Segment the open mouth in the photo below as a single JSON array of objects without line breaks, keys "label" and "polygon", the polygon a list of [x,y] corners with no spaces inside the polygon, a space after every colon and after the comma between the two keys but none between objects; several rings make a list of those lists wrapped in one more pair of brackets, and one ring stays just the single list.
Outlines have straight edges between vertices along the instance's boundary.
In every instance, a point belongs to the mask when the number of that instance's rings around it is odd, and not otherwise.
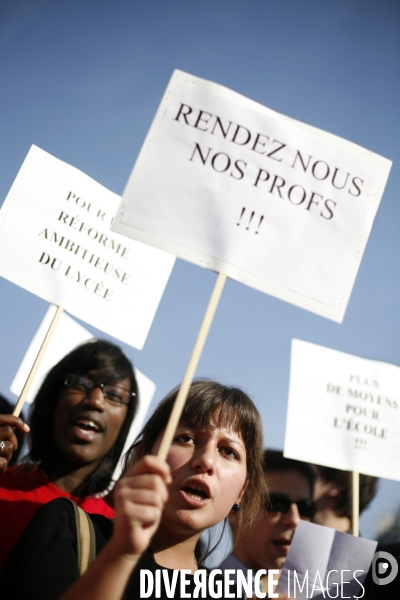
[{"label": "open mouth", "polygon": [[278,548],[285,554],[287,554],[289,550],[291,542],[292,541],[285,538],[281,538],[279,539],[273,540],[273,544]]},{"label": "open mouth", "polygon": [[79,421],[75,423],[75,425],[84,430],[89,431],[99,432],[102,430],[101,429],[98,424],[92,421]]},{"label": "open mouth", "polygon": [[72,425],[77,428],[83,432],[86,432],[92,434],[101,433],[103,430],[100,424],[96,421],[92,419],[77,416],[76,418],[72,419]]},{"label": "open mouth", "polygon": [[194,486],[184,486],[186,487],[182,488],[186,495],[195,500],[199,500],[199,501],[208,499],[209,497],[208,493],[202,489],[198,488]]}]

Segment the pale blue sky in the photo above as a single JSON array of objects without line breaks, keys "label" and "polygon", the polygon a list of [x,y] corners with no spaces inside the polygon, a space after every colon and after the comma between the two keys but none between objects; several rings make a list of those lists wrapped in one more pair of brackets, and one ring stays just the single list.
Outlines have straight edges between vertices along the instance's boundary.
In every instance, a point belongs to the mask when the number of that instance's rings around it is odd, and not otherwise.
[{"label": "pale blue sky", "polygon": [[[197,373],[242,386],[255,398],[263,417],[267,446],[283,447],[291,339],[295,337],[368,358],[399,364],[400,248],[399,224],[400,150],[400,3],[396,0],[185,0],[0,0],[0,199],[2,203],[32,142],[83,171],[116,193],[121,194],[171,73],[176,68],[225,85],[273,109],[350,140],[388,158],[394,163],[343,323],[339,325],[229,280],[226,287]],[[182,378],[216,275],[178,260],[143,351],[120,344],[138,367],[158,384],[157,401]],[[47,308],[47,303],[5,280],[0,280],[0,322],[1,348],[0,391],[11,398],[8,389],[26,349]],[[373,536],[375,519],[400,503],[400,482],[383,481],[375,503],[362,520],[363,535]]]}]

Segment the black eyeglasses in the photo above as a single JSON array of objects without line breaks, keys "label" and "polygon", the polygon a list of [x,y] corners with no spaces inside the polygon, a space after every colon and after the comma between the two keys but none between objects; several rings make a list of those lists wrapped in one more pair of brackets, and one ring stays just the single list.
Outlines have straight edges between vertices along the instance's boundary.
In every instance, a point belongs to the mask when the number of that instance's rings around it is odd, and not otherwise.
[{"label": "black eyeglasses", "polygon": [[310,499],[293,500],[284,494],[271,492],[266,500],[265,505],[265,510],[268,512],[275,512],[286,513],[290,508],[291,504],[296,504],[299,512],[300,516],[311,519],[315,515],[317,508],[317,503]]},{"label": "black eyeglasses", "polygon": [[83,393],[88,394],[98,386],[101,390],[106,400],[115,405],[129,405],[131,400],[136,394],[121,386],[113,384],[109,384],[97,383],[87,377],[79,375],[67,374],[64,381],[64,385],[69,388]]}]

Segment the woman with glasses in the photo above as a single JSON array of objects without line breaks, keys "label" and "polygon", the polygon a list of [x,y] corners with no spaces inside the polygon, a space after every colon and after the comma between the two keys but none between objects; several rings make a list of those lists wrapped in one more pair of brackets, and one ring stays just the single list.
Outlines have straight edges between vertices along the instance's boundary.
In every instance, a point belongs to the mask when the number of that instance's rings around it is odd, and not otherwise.
[{"label": "woman with glasses", "polygon": [[[11,594],[14,599],[32,600],[41,598],[46,589],[46,599],[81,600],[115,600],[139,598],[169,598],[192,597],[197,585],[203,586],[199,597],[210,598],[215,591],[214,576],[202,568],[202,558],[196,554],[197,543],[204,530],[224,520],[232,510],[238,515],[241,526],[249,526],[259,510],[265,496],[262,462],[262,428],[259,413],[250,398],[238,388],[228,387],[210,380],[199,380],[192,385],[166,461],[156,457],[178,390],[174,390],[159,405],[126,457],[125,474],[115,487],[113,496],[116,515],[114,523],[98,515],[92,516],[98,556],[79,579],[76,532],[71,504],[58,499],[38,511],[11,554],[1,584],[2,590]],[[18,581],[18,570],[23,563],[26,581]],[[181,594],[182,576],[187,596]],[[39,531],[42,537],[38,547]]]},{"label": "woman with glasses", "polygon": [[[124,446],[138,403],[138,388],[131,363],[118,347],[106,341],[94,340],[76,348],[51,369],[38,392],[31,409],[28,439],[30,451],[20,465],[9,468],[0,478],[0,572],[6,557],[32,516],[41,505],[59,497],[70,498],[89,513],[97,513],[112,517],[115,511],[97,494],[104,493],[110,485],[112,476]],[[8,461],[14,447],[11,428],[21,423],[12,421],[0,428],[0,435],[7,452]]]}]

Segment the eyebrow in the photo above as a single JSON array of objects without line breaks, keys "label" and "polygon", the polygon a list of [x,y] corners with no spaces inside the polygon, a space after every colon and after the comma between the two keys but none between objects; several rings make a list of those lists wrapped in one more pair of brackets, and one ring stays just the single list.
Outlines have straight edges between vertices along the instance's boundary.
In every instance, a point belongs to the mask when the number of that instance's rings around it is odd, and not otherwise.
[{"label": "eyebrow", "polygon": [[231,438],[225,438],[226,440],[227,441],[231,443],[231,444],[238,445],[244,450],[246,449],[244,444],[243,442],[239,440],[235,440]]},{"label": "eyebrow", "polygon": [[[198,431],[202,429],[207,429],[207,427],[201,427],[187,421],[182,421],[178,423],[177,428],[182,427],[186,427],[196,430],[194,431]],[[240,445],[244,450],[246,449],[243,441],[239,439],[240,440],[235,440],[227,436],[223,438],[229,442],[233,444]]]}]

